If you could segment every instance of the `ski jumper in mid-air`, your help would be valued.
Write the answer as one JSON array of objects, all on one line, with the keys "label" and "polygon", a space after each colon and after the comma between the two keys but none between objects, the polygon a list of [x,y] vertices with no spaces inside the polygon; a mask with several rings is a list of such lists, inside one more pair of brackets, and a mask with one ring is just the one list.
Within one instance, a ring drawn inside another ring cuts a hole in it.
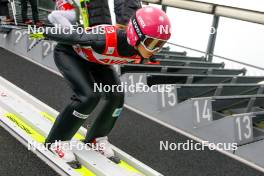
[{"label": "ski jumper in mid-air", "polygon": [[[116,121],[121,114],[124,102],[124,92],[121,92],[114,87],[110,92],[100,92],[94,91],[94,84],[99,84],[112,86],[121,84],[119,76],[113,67],[116,64],[137,64],[149,58],[160,50],[169,39],[171,35],[170,30],[164,31],[160,29],[171,29],[170,21],[167,15],[161,10],[155,7],[147,6],[138,10],[129,21],[127,28],[123,30],[113,25],[100,25],[92,27],[87,32],[80,34],[74,32],[71,34],[54,34],[47,29],[43,35],[46,39],[53,40],[58,42],[54,52],[54,58],[56,65],[61,73],[70,85],[74,93],[71,98],[72,102],[59,114],[46,140],[46,144],[54,144],[57,140],[69,142],[87,118],[92,118],[91,114],[96,107],[98,114],[93,113],[95,121],[88,132],[83,142],[90,144],[104,144],[104,148],[98,151],[113,161],[118,162],[118,158],[116,158],[107,137],[114,126]],[[64,150],[59,146],[55,146],[52,151],[75,168],[79,167],[79,163],[74,156],[73,152],[69,150]],[[96,34],[92,31],[103,31]]]}]

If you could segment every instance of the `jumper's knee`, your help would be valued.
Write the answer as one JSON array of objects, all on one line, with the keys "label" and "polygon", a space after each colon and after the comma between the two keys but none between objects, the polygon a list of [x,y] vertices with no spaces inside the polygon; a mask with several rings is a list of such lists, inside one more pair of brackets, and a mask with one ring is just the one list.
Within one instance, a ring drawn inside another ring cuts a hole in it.
[{"label": "jumper's knee", "polygon": [[48,15],[48,19],[50,23],[54,24],[55,22],[55,21],[53,17],[52,13]]},{"label": "jumper's knee", "polygon": [[61,14],[63,12],[59,11],[55,11],[57,10],[53,11],[48,15],[48,20],[53,24],[58,24],[56,25],[60,24],[61,20],[63,17]]},{"label": "jumper's knee", "polygon": [[79,95],[77,96],[75,95],[71,97],[71,98],[75,103],[77,106],[86,106],[88,109],[88,107],[92,107],[92,108],[96,106],[100,100],[100,94],[91,92],[91,93],[83,95]]},{"label": "jumper's knee", "polygon": [[73,115],[79,118],[83,119],[87,119],[98,103],[100,99],[101,98],[97,95],[91,94],[88,96],[77,96],[75,95],[71,97],[73,109]]}]

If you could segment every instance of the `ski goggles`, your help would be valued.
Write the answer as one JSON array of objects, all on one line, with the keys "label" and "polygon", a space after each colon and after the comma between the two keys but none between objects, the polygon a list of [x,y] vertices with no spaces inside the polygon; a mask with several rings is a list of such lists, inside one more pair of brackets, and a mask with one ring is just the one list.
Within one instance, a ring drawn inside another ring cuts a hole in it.
[{"label": "ski goggles", "polygon": [[164,45],[165,45],[167,41],[154,38],[147,36],[144,37],[146,38],[142,41],[141,42],[141,43],[146,50],[150,52],[155,52],[161,50]]},{"label": "ski goggles", "polygon": [[148,36],[143,33],[137,20],[135,15],[134,15],[131,20],[133,27],[138,36],[140,40],[140,42],[147,51],[151,52],[155,52],[161,50],[164,45],[164,44],[168,41],[155,38]]}]

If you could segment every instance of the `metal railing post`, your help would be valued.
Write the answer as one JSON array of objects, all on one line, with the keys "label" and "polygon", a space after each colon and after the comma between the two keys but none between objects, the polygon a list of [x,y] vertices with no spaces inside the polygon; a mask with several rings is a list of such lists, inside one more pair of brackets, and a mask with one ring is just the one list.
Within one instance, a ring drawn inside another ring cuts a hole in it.
[{"label": "metal railing post", "polygon": [[206,59],[208,62],[212,62],[213,56],[214,54],[214,50],[216,41],[217,33],[219,22],[220,16],[218,16],[214,15],[212,24],[211,28],[211,32],[209,38],[207,46],[206,55],[205,54]]},{"label": "metal railing post", "polygon": [[162,9],[166,14],[167,10],[167,6],[163,5],[162,4]]}]

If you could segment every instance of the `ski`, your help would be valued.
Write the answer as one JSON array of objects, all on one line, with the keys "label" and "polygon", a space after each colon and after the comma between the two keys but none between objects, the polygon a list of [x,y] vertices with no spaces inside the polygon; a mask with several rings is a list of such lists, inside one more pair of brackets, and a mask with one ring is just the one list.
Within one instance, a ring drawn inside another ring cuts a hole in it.
[{"label": "ski", "polygon": [[12,11],[15,24],[16,25],[17,25],[16,12],[15,0],[9,0],[9,3],[10,1]]},{"label": "ski", "polygon": [[[79,149],[74,147],[73,151],[82,165],[81,169],[73,169],[64,161],[54,156],[50,151],[45,148],[42,148],[45,139],[53,124],[58,113],[29,94],[20,89],[6,80],[0,77],[0,125],[9,131],[14,133],[13,136],[18,137],[23,136],[24,144],[32,146],[32,152],[37,152],[41,155],[41,159],[45,159],[50,166],[63,175],[95,176],[93,175],[102,176],[107,176],[111,175],[120,176],[160,176],[162,175],[114,146],[113,149],[117,157],[122,161],[118,164],[112,162],[107,158],[98,152],[91,149],[92,150]],[[87,131],[82,126],[73,139],[77,142],[76,146],[83,145],[82,138],[83,140]],[[38,146],[41,148],[33,148]]]},{"label": "ski", "polygon": [[[10,24],[0,24],[0,28],[12,29],[16,29],[19,30],[23,29],[23,27],[22,26],[18,26]],[[26,28],[24,28],[24,29],[25,29]]]},{"label": "ski", "polygon": [[[28,29],[28,27],[34,27],[34,25],[25,25],[27,24],[17,22],[15,25],[15,23],[1,24],[0,23],[0,28],[2,28],[15,29],[19,30],[24,29]],[[46,24],[41,27],[52,27],[52,25],[48,25]],[[38,28],[40,27],[35,27]]]},{"label": "ski", "polygon": [[80,0],[80,7],[81,17],[83,24],[83,25],[85,29],[89,27],[89,16],[87,8],[87,4],[90,3],[90,0]]},{"label": "ski", "polygon": [[17,26],[11,23],[12,24],[0,24],[0,33],[8,34],[10,32],[14,29],[15,30],[19,30],[26,29],[26,28],[21,26]]}]

